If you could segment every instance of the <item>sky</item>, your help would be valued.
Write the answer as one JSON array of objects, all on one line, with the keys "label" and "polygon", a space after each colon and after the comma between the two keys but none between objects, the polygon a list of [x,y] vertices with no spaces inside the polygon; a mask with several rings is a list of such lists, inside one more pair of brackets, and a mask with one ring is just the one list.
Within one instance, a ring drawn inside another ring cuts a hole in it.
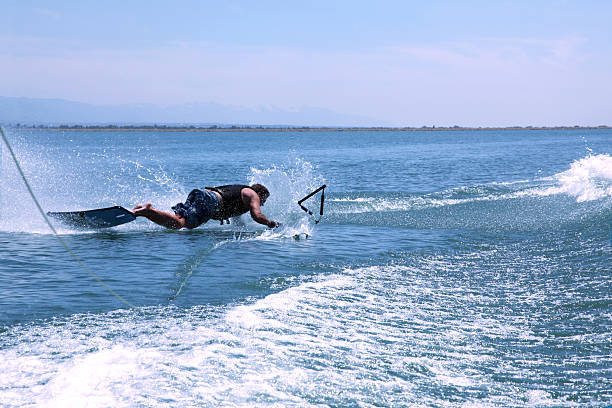
[{"label": "sky", "polygon": [[207,102],[252,108],[267,107],[296,111],[305,107],[328,109],[340,113],[370,118],[373,125],[412,126],[509,126],[612,125],[612,1],[590,1],[490,1],[316,1],[124,1],[54,1],[0,0],[0,97],[58,98],[99,105],[142,104],[168,105],[197,102]]}]

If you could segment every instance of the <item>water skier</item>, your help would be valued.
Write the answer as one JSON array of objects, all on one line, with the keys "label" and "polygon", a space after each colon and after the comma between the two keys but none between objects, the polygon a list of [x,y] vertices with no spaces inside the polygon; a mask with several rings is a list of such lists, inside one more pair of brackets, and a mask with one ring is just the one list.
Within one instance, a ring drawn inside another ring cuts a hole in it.
[{"label": "water skier", "polygon": [[175,229],[187,228],[192,230],[210,219],[229,222],[229,218],[238,216],[248,212],[255,222],[273,228],[278,226],[277,222],[270,220],[260,211],[270,194],[267,188],[259,183],[251,186],[243,185],[228,185],[213,187],[206,187],[202,190],[198,189],[192,190],[184,203],[179,203],[172,207],[173,213],[160,210],[155,208],[149,203],[138,205],[133,210],[134,216],[147,218],[153,222],[168,228]]}]

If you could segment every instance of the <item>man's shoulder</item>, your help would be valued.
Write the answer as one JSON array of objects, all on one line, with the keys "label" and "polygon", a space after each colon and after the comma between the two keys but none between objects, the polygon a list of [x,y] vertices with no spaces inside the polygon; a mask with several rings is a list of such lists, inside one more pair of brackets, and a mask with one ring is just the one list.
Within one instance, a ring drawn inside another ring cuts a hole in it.
[{"label": "man's shoulder", "polygon": [[244,186],[241,191],[241,195],[246,196],[252,197],[253,195],[257,196],[257,194],[251,187],[247,186]]}]

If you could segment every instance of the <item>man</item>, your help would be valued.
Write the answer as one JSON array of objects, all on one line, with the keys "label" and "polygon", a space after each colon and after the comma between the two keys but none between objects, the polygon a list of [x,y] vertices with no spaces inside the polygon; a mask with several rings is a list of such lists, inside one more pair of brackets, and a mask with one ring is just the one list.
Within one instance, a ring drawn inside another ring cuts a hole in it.
[{"label": "man", "polygon": [[243,185],[228,185],[213,187],[207,187],[203,190],[195,189],[190,192],[185,203],[179,203],[172,207],[173,213],[163,211],[155,208],[149,203],[139,205],[133,209],[133,214],[137,217],[141,216],[167,228],[176,229],[186,228],[191,229],[195,228],[211,219],[220,220],[222,225],[225,219],[229,224],[229,218],[239,216],[249,211],[254,221],[272,228],[277,227],[278,223],[270,220],[262,213],[260,207],[263,206],[270,194],[267,188],[259,183],[251,186]]}]

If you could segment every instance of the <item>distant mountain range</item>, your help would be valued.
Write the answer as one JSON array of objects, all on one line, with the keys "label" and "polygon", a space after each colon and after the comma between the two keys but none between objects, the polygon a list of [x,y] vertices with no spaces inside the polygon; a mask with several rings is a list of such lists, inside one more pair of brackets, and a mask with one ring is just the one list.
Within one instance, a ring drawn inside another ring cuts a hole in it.
[{"label": "distant mountain range", "polygon": [[0,124],[13,125],[19,124],[24,125],[99,124],[146,124],[199,125],[222,124],[262,125],[317,126],[373,126],[386,125],[383,122],[370,118],[344,114],[321,108],[306,107],[288,110],[273,108],[250,108],[224,105],[213,103],[190,103],[162,106],[150,104],[96,105],[60,99],[21,98],[0,96]]}]

